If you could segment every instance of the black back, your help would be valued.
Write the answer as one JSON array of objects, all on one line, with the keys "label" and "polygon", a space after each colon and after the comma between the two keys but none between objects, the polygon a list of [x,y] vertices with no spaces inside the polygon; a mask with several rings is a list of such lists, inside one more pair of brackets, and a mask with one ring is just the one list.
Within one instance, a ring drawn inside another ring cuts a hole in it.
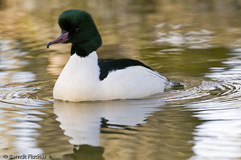
[{"label": "black back", "polygon": [[141,62],[136,60],[128,59],[99,59],[98,62],[98,64],[100,68],[100,74],[99,79],[102,80],[106,78],[111,71],[113,71],[128,68],[126,67],[137,66],[142,66],[151,70],[152,70],[152,69]]}]

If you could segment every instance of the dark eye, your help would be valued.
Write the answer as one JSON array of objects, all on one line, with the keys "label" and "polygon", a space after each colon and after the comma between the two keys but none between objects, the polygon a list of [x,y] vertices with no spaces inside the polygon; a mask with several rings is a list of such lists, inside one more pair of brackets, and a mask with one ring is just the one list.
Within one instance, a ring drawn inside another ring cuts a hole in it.
[{"label": "dark eye", "polygon": [[80,29],[78,28],[74,30],[76,31],[74,32],[79,32]]}]

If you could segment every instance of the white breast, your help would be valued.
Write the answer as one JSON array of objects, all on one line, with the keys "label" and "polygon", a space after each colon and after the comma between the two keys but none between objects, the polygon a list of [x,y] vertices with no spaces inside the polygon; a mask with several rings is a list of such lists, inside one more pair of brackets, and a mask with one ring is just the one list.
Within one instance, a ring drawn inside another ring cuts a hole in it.
[{"label": "white breast", "polygon": [[53,93],[54,98],[57,99],[68,101],[80,101],[91,100],[95,98],[95,89],[99,90],[99,69],[97,61],[98,58],[96,52],[92,52],[88,57],[82,58],[75,54],[71,56],[69,60],[62,71],[58,79],[55,84],[54,88]]}]

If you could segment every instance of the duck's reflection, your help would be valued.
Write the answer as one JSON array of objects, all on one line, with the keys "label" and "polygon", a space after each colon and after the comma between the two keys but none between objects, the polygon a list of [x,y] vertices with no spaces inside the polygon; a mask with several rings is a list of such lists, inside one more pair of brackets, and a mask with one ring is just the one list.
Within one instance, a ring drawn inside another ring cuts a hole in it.
[{"label": "duck's reflection", "polygon": [[93,102],[88,102],[76,103],[57,101],[54,102],[54,113],[58,116],[57,120],[61,123],[60,127],[65,131],[64,134],[72,138],[69,142],[74,145],[81,145],[85,144],[95,146],[99,146],[99,139],[100,127],[107,127],[130,126],[135,126],[138,124],[145,123],[145,119],[154,111],[160,110],[160,106],[164,104],[162,101],[154,99],[149,99],[145,100],[131,100],[115,101]]}]

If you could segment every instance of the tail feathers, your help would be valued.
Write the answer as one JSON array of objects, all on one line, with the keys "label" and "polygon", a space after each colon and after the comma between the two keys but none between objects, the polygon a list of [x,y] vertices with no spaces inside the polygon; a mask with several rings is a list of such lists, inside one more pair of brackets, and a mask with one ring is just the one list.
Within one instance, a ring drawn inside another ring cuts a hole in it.
[{"label": "tail feathers", "polygon": [[171,89],[169,88],[174,89],[184,89],[184,85],[179,82],[171,81],[169,81],[169,83],[166,87],[166,89]]}]

